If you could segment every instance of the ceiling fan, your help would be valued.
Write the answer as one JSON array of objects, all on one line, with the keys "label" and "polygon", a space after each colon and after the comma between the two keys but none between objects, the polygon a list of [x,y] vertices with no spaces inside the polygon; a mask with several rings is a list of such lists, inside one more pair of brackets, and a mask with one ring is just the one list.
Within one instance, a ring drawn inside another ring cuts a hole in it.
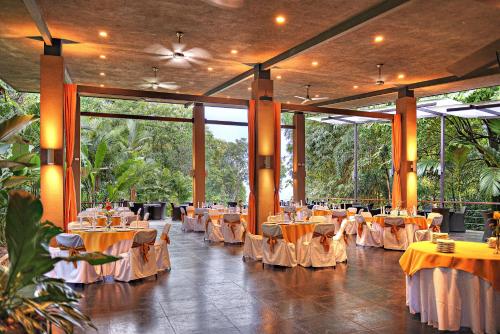
[{"label": "ceiling fan", "polygon": [[154,73],[154,78],[151,78],[145,79],[146,83],[140,85],[141,87],[148,88],[153,88],[151,89],[156,90],[159,88],[170,90],[175,90],[179,88],[179,86],[173,82],[158,82],[158,76],[159,68],[155,66],[152,69]]},{"label": "ceiling fan", "polygon": [[195,47],[188,50],[185,50],[186,45],[182,43],[183,32],[180,31],[176,32],[177,39],[177,43],[172,43],[172,48],[170,49],[164,46],[159,44],[155,44],[145,49],[145,51],[154,55],[163,60],[168,60],[166,65],[170,66],[183,68],[187,68],[191,67],[191,64],[198,64],[205,60],[210,59],[211,57],[210,53],[204,49]]},{"label": "ceiling fan", "polygon": [[377,85],[384,85],[385,82],[384,81],[382,78],[382,68],[384,64],[382,63],[376,65],[378,70],[378,77],[375,83]]},{"label": "ceiling fan", "polygon": [[311,86],[312,85],[308,84],[306,86],[305,84],[306,90],[306,95],[305,97],[301,96],[293,96],[296,98],[303,100],[301,103],[301,104],[305,104],[309,102],[315,101],[319,101],[328,99],[328,97],[310,97],[309,92]]}]

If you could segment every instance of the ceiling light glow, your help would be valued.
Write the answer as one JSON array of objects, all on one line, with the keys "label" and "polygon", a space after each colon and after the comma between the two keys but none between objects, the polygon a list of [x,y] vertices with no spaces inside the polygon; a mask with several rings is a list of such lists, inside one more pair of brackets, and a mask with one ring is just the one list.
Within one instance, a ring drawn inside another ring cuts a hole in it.
[{"label": "ceiling light glow", "polygon": [[354,85],[353,88],[353,89],[357,89],[360,87],[358,85]]},{"label": "ceiling light glow", "polygon": [[318,62],[316,61],[312,61],[311,65],[314,66],[318,66]]},{"label": "ceiling light glow", "polygon": [[378,35],[374,37],[374,42],[377,43],[381,43],[384,39],[385,38],[381,35]]},{"label": "ceiling light glow", "polygon": [[107,32],[105,31],[100,31],[99,34],[99,36],[104,38],[108,36]]},{"label": "ceiling light glow", "polygon": [[401,73],[401,74],[398,75],[398,79],[404,79],[405,77],[405,75]]},{"label": "ceiling light glow", "polygon": [[213,72],[213,68],[212,67],[208,67],[207,70],[211,72],[212,70]]},{"label": "ceiling light glow", "polygon": [[232,49],[231,52],[231,54],[235,55],[238,54],[238,50],[234,49]]},{"label": "ceiling light glow", "polygon": [[99,58],[102,59],[106,59],[106,55],[100,55]]},{"label": "ceiling light glow", "polygon": [[100,75],[101,76],[105,76],[105,73],[104,72],[100,72],[99,76]]},{"label": "ceiling light glow", "polygon": [[283,15],[280,15],[276,16],[275,20],[277,24],[284,24],[286,20],[286,19]]},{"label": "ceiling light glow", "polygon": [[282,79],[282,76],[281,75],[277,75],[276,77],[278,80]]}]

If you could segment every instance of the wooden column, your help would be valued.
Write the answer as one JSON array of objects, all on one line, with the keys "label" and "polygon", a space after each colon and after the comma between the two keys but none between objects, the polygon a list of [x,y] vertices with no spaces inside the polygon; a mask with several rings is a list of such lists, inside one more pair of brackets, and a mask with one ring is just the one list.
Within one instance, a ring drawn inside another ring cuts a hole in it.
[{"label": "wooden column", "polygon": [[81,210],[81,150],[80,146],[81,138],[81,124],[80,101],[80,96],[81,95],[77,94],[77,101],[75,119],[75,127],[74,157],[72,165],[74,182],[76,198],[76,203],[77,211],[80,212]]},{"label": "wooden column", "polygon": [[64,131],[63,128],[63,104],[64,64],[63,57],[59,55],[49,55],[45,54],[40,56],[40,147],[41,161],[40,184],[40,195],[44,208],[43,220],[48,220],[62,228],[64,225],[64,183],[63,160]]},{"label": "wooden column", "polygon": [[293,117],[294,130],[293,131],[293,197],[295,202],[299,202],[302,201],[305,205],[305,179],[306,175],[305,168],[305,115],[302,113],[295,113]]},{"label": "wooden column", "polygon": [[274,149],[274,108],[272,100],[273,92],[273,83],[270,79],[270,70],[256,70],[254,80],[252,83],[252,97],[256,102],[256,130],[255,137],[256,142],[255,159],[256,163],[255,184],[256,210],[256,233],[261,233],[261,224],[267,221],[268,214],[273,214],[274,210],[274,169],[273,165]]},{"label": "wooden column", "polygon": [[402,126],[401,138],[402,142],[401,163],[401,197],[402,207],[410,209],[418,205],[417,196],[417,175],[416,171],[417,157],[417,128],[416,105],[416,99],[411,90],[403,89],[399,92],[396,104],[396,113],[401,114]]},{"label": "wooden column", "polygon": [[192,134],[193,138],[192,153],[192,166],[193,188],[193,203],[195,207],[199,204],[205,202],[205,180],[206,176],[205,161],[205,112],[203,104],[196,103],[193,108],[193,117],[194,121]]}]

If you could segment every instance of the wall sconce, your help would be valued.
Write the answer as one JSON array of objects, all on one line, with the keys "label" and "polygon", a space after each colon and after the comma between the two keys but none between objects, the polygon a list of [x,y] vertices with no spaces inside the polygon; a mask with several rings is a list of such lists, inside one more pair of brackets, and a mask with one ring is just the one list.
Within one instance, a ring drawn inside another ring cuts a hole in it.
[{"label": "wall sconce", "polygon": [[63,163],[63,150],[61,149],[55,149],[49,148],[51,149],[41,149],[41,164],[44,165],[62,165]]},{"label": "wall sconce", "polygon": [[417,172],[417,165],[416,161],[407,161],[408,165],[408,171],[411,172]]},{"label": "wall sconce", "polygon": [[259,156],[258,159],[258,168],[261,169],[272,169],[273,167],[273,156],[271,155],[269,156]]}]

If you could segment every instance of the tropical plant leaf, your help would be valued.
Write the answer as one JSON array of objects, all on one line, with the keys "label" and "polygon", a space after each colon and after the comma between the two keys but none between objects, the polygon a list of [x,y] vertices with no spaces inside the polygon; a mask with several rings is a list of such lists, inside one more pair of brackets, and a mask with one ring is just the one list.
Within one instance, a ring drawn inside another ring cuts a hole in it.
[{"label": "tropical plant leaf", "polygon": [[95,156],[94,165],[94,169],[96,170],[100,169],[104,160],[107,150],[107,146],[106,142],[102,141],[101,141],[98,146],[97,149]]},{"label": "tropical plant leaf", "polygon": [[23,129],[36,119],[34,115],[16,115],[0,123],[0,141],[5,141],[23,130]]},{"label": "tropical plant leaf", "polygon": [[500,168],[492,167],[485,169],[482,173],[480,179],[480,188],[482,192],[486,195],[490,197],[499,196],[500,194]]},{"label": "tropical plant leaf", "polygon": [[11,176],[7,178],[7,179],[3,181],[3,185],[2,186],[6,189],[10,189],[18,187],[23,184],[31,180],[32,180],[32,178],[28,176],[20,175],[22,176]]},{"label": "tropical plant leaf", "polygon": [[17,162],[9,160],[0,160],[0,168],[7,168],[12,169],[18,167],[26,167],[26,165],[22,163]]}]

